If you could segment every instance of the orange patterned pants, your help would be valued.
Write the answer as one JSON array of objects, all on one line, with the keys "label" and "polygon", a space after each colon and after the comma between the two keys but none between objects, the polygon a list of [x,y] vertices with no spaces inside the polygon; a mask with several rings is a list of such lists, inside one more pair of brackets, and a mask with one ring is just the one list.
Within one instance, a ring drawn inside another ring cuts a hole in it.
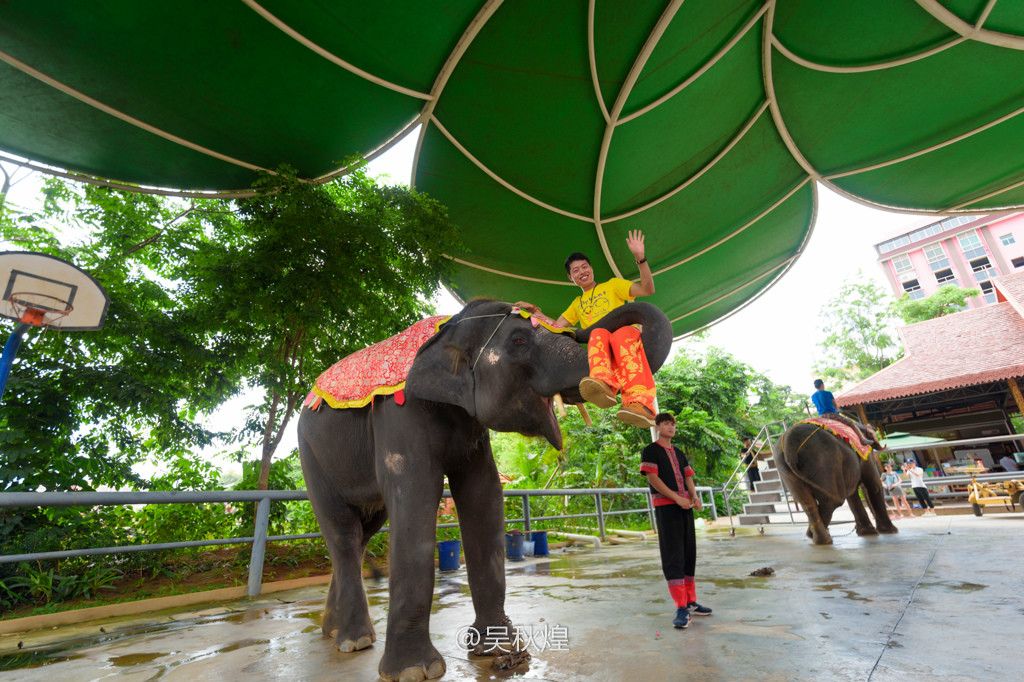
[{"label": "orange patterned pants", "polygon": [[590,335],[588,345],[588,358],[590,369],[590,376],[604,382],[615,391],[621,391],[623,405],[636,401],[654,413],[655,383],[643,347],[639,330],[631,326],[625,326],[613,332],[603,329],[595,329]]}]

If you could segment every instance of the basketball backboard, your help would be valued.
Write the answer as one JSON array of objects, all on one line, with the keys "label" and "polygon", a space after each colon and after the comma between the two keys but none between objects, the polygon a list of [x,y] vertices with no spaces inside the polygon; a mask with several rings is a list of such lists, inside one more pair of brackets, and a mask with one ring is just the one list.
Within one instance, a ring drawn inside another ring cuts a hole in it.
[{"label": "basketball backboard", "polygon": [[0,316],[37,326],[72,331],[97,330],[103,327],[110,300],[104,288],[88,273],[62,259],[42,253],[0,251]]}]

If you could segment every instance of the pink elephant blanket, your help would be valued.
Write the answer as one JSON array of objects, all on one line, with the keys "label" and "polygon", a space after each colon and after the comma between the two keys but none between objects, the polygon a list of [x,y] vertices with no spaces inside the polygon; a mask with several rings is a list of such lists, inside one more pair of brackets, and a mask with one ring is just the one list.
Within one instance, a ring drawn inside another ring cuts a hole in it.
[{"label": "pink elephant blanket", "polygon": [[835,436],[845,441],[859,454],[861,458],[867,460],[872,451],[872,447],[862,443],[860,434],[857,430],[845,423],[837,420],[818,417],[802,420],[800,423],[814,424],[833,434]]},{"label": "pink elephant blanket", "polygon": [[402,405],[405,381],[419,347],[436,333],[439,328],[450,316],[433,316],[420,321],[400,333],[348,356],[336,363],[317,378],[314,387],[303,403],[316,411],[325,400],[330,407],[338,409],[363,407],[368,404],[378,395],[394,395],[397,402]]}]

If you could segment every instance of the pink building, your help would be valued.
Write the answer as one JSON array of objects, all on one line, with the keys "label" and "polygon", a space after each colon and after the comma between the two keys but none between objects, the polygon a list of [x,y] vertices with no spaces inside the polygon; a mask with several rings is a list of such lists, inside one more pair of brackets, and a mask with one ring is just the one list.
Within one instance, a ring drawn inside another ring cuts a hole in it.
[{"label": "pink building", "polygon": [[880,264],[895,295],[900,297],[905,293],[916,299],[927,297],[946,284],[981,289],[983,295],[969,300],[969,307],[975,308],[996,302],[997,295],[992,282],[993,277],[1024,270],[1024,212],[970,216],[956,216],[937,220],[931,216],[901,229],[899,233],[875,245]]}]

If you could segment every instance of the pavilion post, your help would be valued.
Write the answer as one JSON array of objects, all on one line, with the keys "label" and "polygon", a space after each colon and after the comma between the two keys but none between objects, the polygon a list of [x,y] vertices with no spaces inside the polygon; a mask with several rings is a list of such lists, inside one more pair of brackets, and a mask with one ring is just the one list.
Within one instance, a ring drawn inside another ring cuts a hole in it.
[{"label": "pavilion post", "polygon": [[[1014,377],[1007,377],[1006,382],[1010,389],[1019,413],[1024,417],[1024,395],[1022,395],[1021,391]],[[1017,441],[1020,447],[1021,442]]]}]

